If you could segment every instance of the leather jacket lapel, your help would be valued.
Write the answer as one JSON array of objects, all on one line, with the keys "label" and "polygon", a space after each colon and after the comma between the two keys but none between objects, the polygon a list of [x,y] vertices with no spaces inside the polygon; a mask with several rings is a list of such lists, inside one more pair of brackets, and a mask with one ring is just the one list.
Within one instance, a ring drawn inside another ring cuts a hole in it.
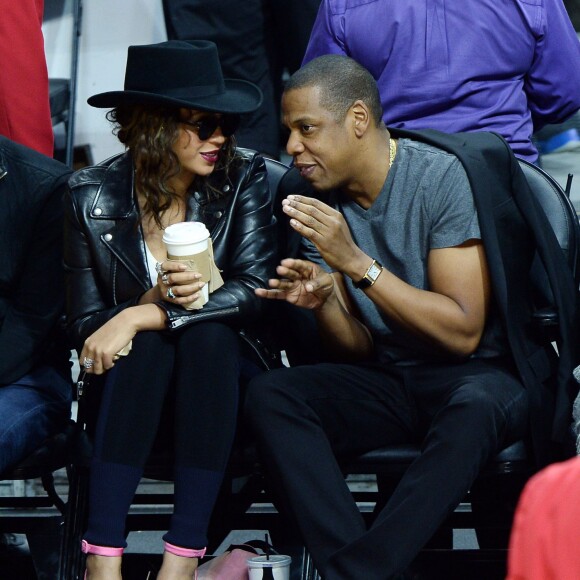
[{"label": "leather jacket lapel", "polygon": [[145,290],[150,289],[150,281],[147,269],[147,260],[142,236],[135,236],[135,229],[140,227],[136,219],[123,219],[116,222],[114,226],[101,235],[101,240]]},{"label": "leather jacket lapel", "polygon": [[[150,281],[147,269],[147,260],[142,236],[136,236],[135,232],[140,227],[137,205],[133,196],[133,170],[132,161],[129,155],[125,154],[111,165],[103,182],[100,187],[90,211],[90,218],[93,223],[100,222],[100,240],[109,249],[141,286],[145,290],[150,289]],[[110,195],[113,190],[117,195]]]}]

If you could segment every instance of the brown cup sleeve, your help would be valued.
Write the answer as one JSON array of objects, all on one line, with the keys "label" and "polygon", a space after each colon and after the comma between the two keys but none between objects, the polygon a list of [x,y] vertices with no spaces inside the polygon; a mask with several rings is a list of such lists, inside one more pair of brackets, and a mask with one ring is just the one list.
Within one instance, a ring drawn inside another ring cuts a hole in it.
[{"label": "brown cup sleeve", "polygon": [[[178,261],[186,264],[189,270],[200,273],[202,277],[202,281],[208,284],[208,293],[210,294],[224,284],[224,282],[219,269],[215,263],[213,256],[213,246],[210,238],[208,245],[208,249],[196,254],[184,256],[177,256],[168,254],[168,259],[174,261]],[[200,298],[192,303],[185,306],[187,310],[201,309],[205,303],[201,295]]]}]

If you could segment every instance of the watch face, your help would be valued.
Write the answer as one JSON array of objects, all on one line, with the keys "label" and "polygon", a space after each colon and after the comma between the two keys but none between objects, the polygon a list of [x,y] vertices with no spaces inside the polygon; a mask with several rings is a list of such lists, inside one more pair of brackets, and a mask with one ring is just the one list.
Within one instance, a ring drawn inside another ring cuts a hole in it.
[{"label": "watch face", "polygon": [[367,274],[368,277],[374,282],[382,271],[382,268],[376,263],[374,263],[370,268]]},{"label": "watch face", "polygon": [[373,285],[376,280],[382,271],[383,268],[381,264],[375,261],[374,261],[369,268],[361,280],[353,283],[356,288],[363,289],[367,288]]}]

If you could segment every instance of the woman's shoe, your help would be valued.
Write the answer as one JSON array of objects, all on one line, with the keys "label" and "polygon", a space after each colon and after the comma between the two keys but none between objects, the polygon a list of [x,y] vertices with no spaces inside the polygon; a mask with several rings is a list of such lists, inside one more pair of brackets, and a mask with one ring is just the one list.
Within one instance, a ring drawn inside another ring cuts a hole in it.
[{"label": "woman's shoe", "polygon": [[190,549],[177,546],[164,541],[164,547],[165,551],[178,556],[190,558],[201,558],[205,555],[207,548],[198,549]]},{"label": "woman's shoe", "polygon": [[[164,541],[164,547],[165,551],[174,555],[189,558],[201,558],[205,555],[207,548],[203,548],[198,550],[194,549],[190,549],[177,546]],[[194,580],[197,580],[198,575],[196,567],[194,574]]]},{"label": "woman's shoe", "polygon": [[[81,545],[81,549],[83,553],[101,556],[110,557],[119,557],[123,555],[124,548],[109,547],[105,546],[101,546],[90,544],[84,540],[82,540]],[[87,580],[87,572],[85,569],[84,580]]]},{"label": "woman's shoe", "polygon": [[90,544],[83,539],[81,543],[81,548],[82,552],[88,554],[92,554],[102,556],[115,557],[119,557],[123,555],[124,548],[101,546]]}]

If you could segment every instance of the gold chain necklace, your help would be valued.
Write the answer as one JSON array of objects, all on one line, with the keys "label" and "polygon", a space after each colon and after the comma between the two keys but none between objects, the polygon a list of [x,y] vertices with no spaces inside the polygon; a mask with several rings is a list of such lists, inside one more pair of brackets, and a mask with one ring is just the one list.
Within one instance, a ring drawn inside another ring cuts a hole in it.
[{"label": "gold chain necklace", "polygon": [[393,164],[397,151],[397,143],[395,139],[389,137],[390,162],[389,166],[390,168]]}]

